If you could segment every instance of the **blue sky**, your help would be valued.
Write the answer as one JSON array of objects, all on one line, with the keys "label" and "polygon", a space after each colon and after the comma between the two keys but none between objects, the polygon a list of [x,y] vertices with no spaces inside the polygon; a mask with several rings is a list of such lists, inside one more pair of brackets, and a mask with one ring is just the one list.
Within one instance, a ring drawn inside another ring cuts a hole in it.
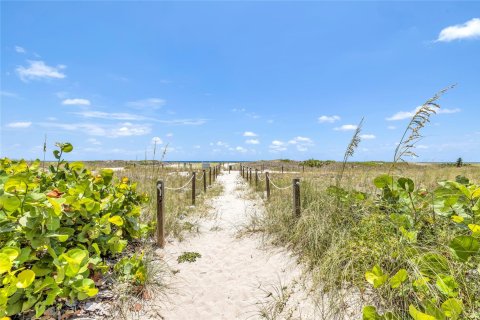
[{"label": "blue sky", "polygon": [[460,156],[466,161],[480,161],[480,3],[469,2],[109,2],[1,2],[1,133],[0,156],[31,159],[42,157],[42,144],[46,133],[50,152],[55,141],[69,141],[76,147],[68,159],[135,159],[152,158],[153,140],[162,148],[169,143],[166,160],[243,160],[287,158],[294,159],[341,159],[357,123],[364,117],[363,138],[353,160],[391,160],[395,147],[414,110],[437,91],[453,83],[459,84],[440,100],[442,113],[434,116],[418,146],[419,161],[453,161]]}]

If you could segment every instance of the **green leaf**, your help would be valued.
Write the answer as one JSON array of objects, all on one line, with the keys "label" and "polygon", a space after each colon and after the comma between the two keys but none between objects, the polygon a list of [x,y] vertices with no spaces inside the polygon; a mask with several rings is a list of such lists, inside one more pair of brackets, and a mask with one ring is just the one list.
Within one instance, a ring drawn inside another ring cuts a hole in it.
[{"label": "green leaf", "polygon": [[17,210],[21,205],[21,203],[20,199],[14,196],[3,194],[0,198],[0,209],[3,209],[8,212],[13,212]]},{"label": "green leaf", "polygon": [[443,303],[441,307],[447,317],[451,318],[454,320],[459,318],[463,311],[463,304],[461,300],[453,298],[450,298]]},{"label": "green leaf", "polygon": [[102,169],[100,172],[101,175],[104,181],[105,185],[108,185],[112,180],[114,172],[112,169]]},{"label": "green leaf", "polygon": [[389,175],[385,174],[381,174],[383,175],[377,176],[374,180],[374,184],[377,188],[382,189],[386,187],[391,187],[393,184],[393,177]]},{"label": "green leaf", "polygon": [[400,269],[395,275],[391,277],[389,281],[390,283],[391,288],[397,288],[404,282],[408,279],[408,274],[406,270],[404,269]]},{"label": "green leaf", "polygon": [[410,305],[409,308],[409,313],[412,317],[415,320],[436,320],[436,318],[432,316],[426,314],[418,310],[412,305]]},{"label": "green leaf", "polygon": [[451,276],[444,275],[440,274],[441,275],[437,275],[436,286],[439,290],[441,292],[446,295],[450,297],[454,297],[458,296],[458,285],[454,278]]},{"label": "green leaf", "polygon": [[458,259],[463,262],[467,261],[469,257],[478,253],[480,249],[480,241],[472,236],[458,236],[450,242],[449,246],[454,252]]},{"label": "green leaf", "polygon": [[363,315],[362,319],[365,320],[380,320],[381,318],[379,314],[377,312],[375,307],[373,306],[365,306],[363,309]]},{"label": "green leaf", "polygon": [[1,249],[0,248],[0,253],[6,254],[9,258],[12,263],[17,257],[18,257],[20,253],[20,249],[13,247],[5,247]]},{"label": "green leaf", "polygon": [[23,289],[28,287],[31,285],[35,278],[35,273],[31,270],[24,270],[18,274],[17,279],[18,280],[17,285],[16,283],[17,288],[23,288]]},{"label": "green leaf", "polygon": [[78,273],[83,272],[82,269],[84,269],[88,258],[88,251],[77,248],[71,250],[59,256],[59,260],[67,262],[67,267],[65,273],[68,277],[72,277],[77,275]]},{"label": "green leaf", "polygon": [[0,274],[10,271],[10,270],[12,266],[12,261],[10,260],[10,256],[4,253],[0,253]]},{"label": "green leaf", "polygon": [[64,153],[68,153],[72,151],[73,149],[73,147],[71,143],[70,143],[67,142],[62,144],[61,149]]},{"label": "green leaf", "polygon": [[120,216],[116,215],[117,216],[110,217],[108,220],[109,222],[118,226],[122,226],[124,222],[123,223],[123,219]]},{"label": "green leaf", "polygon": [[95,286],[94,281],[91,279],[82,279],[75,281],[72,285],[72,287],[76,290],[78,295],[77,296],[79,300],[84,300],[91,297],[95,296],[98,292],[98,290]]},{"label": "green leaf", "polygon": [[58,160],[60,159],[60,151],[58,150],[54,150],[53,153],[54,157]]},{"label": "green leaf", "polygon": [[399,180],[398,178],[398,183],[402,189],[404,189],[406,192],[411,193],[414,191],[414,184],[413,180],[412,180],[408,178],[400,178]]},{"label": "green leaf", "polygon": [[365,277],[367,281],[368,282],[374,286],[374,288],[377,288],[383,285],[387,280],[388,276],[383,274],[383,272],[379,266],[375,265],[372,269],[372,271],[368,271],[365,273]]}]

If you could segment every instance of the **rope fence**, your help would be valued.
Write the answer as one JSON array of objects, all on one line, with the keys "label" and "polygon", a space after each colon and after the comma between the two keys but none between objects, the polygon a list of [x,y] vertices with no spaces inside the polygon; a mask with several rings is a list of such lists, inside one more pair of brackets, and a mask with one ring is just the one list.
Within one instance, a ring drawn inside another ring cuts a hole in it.
[{"label": "rope fence", "polygon": [[[187,182],[182,187],[166,187],[166,180],[158,180],[156,184],[157,198],[157,212],[156,216],[157,222],[156,236],[157,244],[160,248],[164,248],[165,244],[165,201],[166,191],[173,191],[188,190],[190,184],[192,195],[192,205],[195,205],[196,195],[196,181],[200,181],[203,180],[203,192],[207,193],[207,176],[206,169],[202,169],[202,174],[197,177],[197,172],[193,171]],[[210,185],[217,179],[222,167],[221,165],[217,165],[208,169],[208,185]]]},{"label": "rope fence", "polygon": [[[292,183],[286,186],[279,187],[270,177],[270,172],[267,171],[263,173],[263,165],[261,170],[259,174],[259,170],[244,166],[240,164],[239,170],[241,177],[245,179],[249,184],[253,184],[253,180],[252,176],[254,172],[255,187],[258,188],[259,186],[259,182],[265,182],[266,196],[268,201],[270,200],[271,186],[275,187],[273,188],[281,191],[283,190],[292,189],[292,195],[293,213],[295,217],[299,218],[301,215],[300,188],[300,178],[293,178]],[[284,171],[282,165],[282,174]],[[262,180],[262,175],[265,177]]]}]

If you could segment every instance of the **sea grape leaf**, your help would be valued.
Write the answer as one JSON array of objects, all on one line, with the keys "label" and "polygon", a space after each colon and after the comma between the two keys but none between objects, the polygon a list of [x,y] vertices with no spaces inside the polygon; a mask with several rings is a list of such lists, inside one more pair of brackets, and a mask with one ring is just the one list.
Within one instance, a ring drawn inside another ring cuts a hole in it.
[{"label": "sea grape leaf", "polygon": [[24,288],[22,289],[29,287],[33,282],[35,278],[35,273],[31,270],[24,270],[18,274],[17,279],[18,280],[17,285],[16,283],[17,288]]},{"label": "sea grape leaf", "polygon": [[388,276],[383,274],[383,272],[379,266],[375,265],[372,269],[373,270],[365,272],[365,277],[367,281],[368,282],[374,286],[374,288],[377,288],[383,285],[387,280]]},{"label": "sea grape leaf", "polygon": [[412,305],[410,305],[409,308],[409,313],[412,317],[415,320],[436,320],[436,318],[430,315],[424,313],[418,310]]},{"label": "sea grape leaf", "polygon": [[443,303],[441,307],[447,317],[451,318],[455,320],[459,318],[463,311],[463,304],[461,300],[453,298],[450,298]]},{"label": "sea grape leaf", "polygon": [[444,275],[440,274],[441,275],[437,275],[436,286],[439,291],[446,295],[450,297],[454,297],[458,296],[458,285],[454,278],[451,276]]},{"label": "sea grape leaf", "polygon": [[397,288],[404,282],[408,279],[408,272],[404,269],[400,269],[395,275],[391,277],[389,281],[390,283],[391,288]]},{"label": "sea grape leaf", "polygon": [[457,236],[450,242],[449,246],[454,252],[456,256],[459,260],[463,262],[467,261],[469,257],[478,253],[480,248],[480,241],[472,236]]}]

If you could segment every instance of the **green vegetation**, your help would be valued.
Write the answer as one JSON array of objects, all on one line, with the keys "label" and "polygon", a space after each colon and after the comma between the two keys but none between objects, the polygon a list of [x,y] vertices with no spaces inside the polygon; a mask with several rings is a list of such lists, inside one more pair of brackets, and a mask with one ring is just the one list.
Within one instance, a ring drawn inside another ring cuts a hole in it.
[{"label": "green vegetation", "polygon": [[183,252],[177,259],[178,263],[190,262],[191,263],[196,261],[198,259],[196,258],[201,258],[201,254],[196,252]]},{"label": "green vegetation", "polygon": [[335,163],[335,161],[329,160],[323,160],[309,159],[300,163],[300,165],[302,165],[313,168],[318,168],[331,164]]},{"label": "green vegetation", "polygon": [[[414,144],[421,138],[421,130],[438,107],[435,101],[445,91],[441,91],[419,109],[410,122],[395,152],[393,163],[374,165],[357,163],[351,167],[340,168],[333,166],[302,174],[301,187],[302,217],[296,218],[292,211],[291,189],[272,191],[270,201],[266,202],[266,213],[262,220],[255,220],[255,229],[267,231],[273,243],[292,248],[307,266],[322,296],[322,316],[326,318],[344,319],[352,316],[347,311],[357,296],[361,296],[363,306],[363,319],[413,319],[417,320],[480,319],[480,184],[465,177],[478,177],[478,169],[471,167],[451,168],[435,165],[402,164],[406,156],[415,156]],[[279,186],[289,185],[293,176],[288,174],[270,174],[271,179]],[[264,194],[265,188],[261,185],[256,189]],[[340,174],[344,179],[338,184]]]},{"label": "green vegetation", "polygon": [[98,290],[93,279],[97,273],[103,273],[109,270],[109,265],[105,262],[105,258],[121,254],[129,241],[140,238],[152,228],[140,222],[141,206],[148,199],[143,195],[139,195],[136,191],[137,186],[126,178],[119,180],[113,178],[113,171],[106,169],[95,174],[88,170],[80,162],[66,163],[62,158],[63,154],[70,152],[74,148],[68,143],[58,143],[58,149],[53,152],[57,161],[55,165],[50,165],[48,171],[42,170],[38,160],[30,164],[24,161],[13,161],[6,159],[0,160],[0,280],[2,284],[0,291],[0,316],[7,316],[29,312],[34,307],[36,317],[41,316],[48,306],[52,305],[59,299],[66,301],[82,300],[95,296]]}]

